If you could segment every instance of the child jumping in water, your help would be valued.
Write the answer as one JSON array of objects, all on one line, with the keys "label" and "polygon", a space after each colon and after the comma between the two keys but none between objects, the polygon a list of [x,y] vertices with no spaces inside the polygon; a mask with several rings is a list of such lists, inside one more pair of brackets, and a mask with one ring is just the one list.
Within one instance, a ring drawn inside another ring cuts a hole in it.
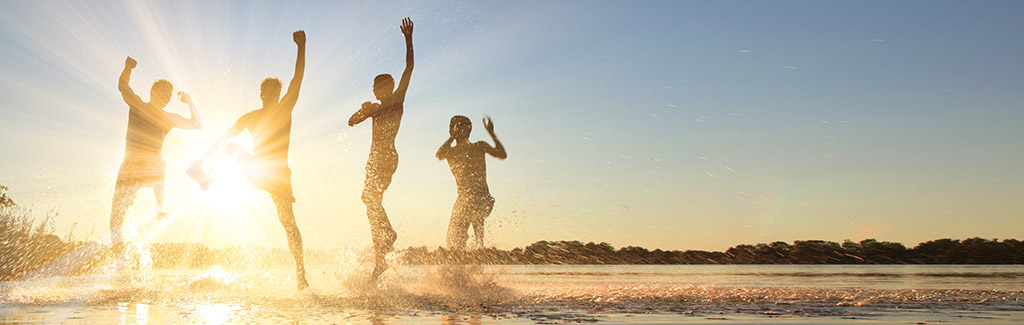
[{"label": "child jumping in water", "polygon": [[[261,108],[252,111],[242,116],[209,147],[189,168],[188,172],[205,191],[213,180],[202,169],[203,162],[220,150],[227,155],[236,159],[243,167],[243,175],[251,185],[267,192],[276,205],[279,219],[286,233],[288,244],[296,264],[296,277],[298,290],[302,290],[309,286],[305,276],[302,238],[293,213],[294,198],[291,181],[291,170],[288,166],[288,158],[293,110],[296,105],[304,74],[306,35],[302,30],[293,33],[293,40],[297,47],[297,55],[293,77],[285,94],[281,97],[282,82],[276,78],[267,78],[262,82],[260,95],[263,104]],[[254,154],[250,154],[238,145],[232,144],[225,146],[231,139],[247,128],[251,134],[254,146]]]},{"label": "child jumping in water", "polygon": [[112,205],[110,220],[110,233],[112,246],[119,246],[123,244],[122,226],[127,208],[131,205],[136,192],[142,187],[149,187],[153,189],[158,208],[158,217],[167,216],[163,209],[164,193],[165,163],[162,157],[163,142],[170,131],[175,128],[194,130],[200,129],[202,125],[199,114],[190,96],[184,92],[178,92],[181,101],[189,105],[190,115],[187,119],[180,115],[163,110],[172,98],[173,85],[169,81],[162,79],[155,81],[151,88],[149,101],[145,102],[134,92],[129,83],[132,70],[136,68],[137,61],[128,56],[119,80],[118,87],[124,101],[129,107],[129,112],[124,159],[118,173]]},{"label": "child jumping in water", "polygon": [[451,218],[447,234],[447,246],[451,249],[460,249],[465,248],[468,238],[468,229],[471,224],[474,230],[476,247],[483,248],[484,222],[491,212],[495,201],[489,192],[486,174],[485,154],[504,160],[507,156],[505,149],[494,133],[494,127],[490,118],[485,116],[483,120],[484,126],[495,143],[494,147],[483,141],[473,143],[468,140],[473,126],[470,119],[464,116],[458,115],[451,118],[449,131],[450,137],[438,150],[435,157],[440,160],[447,160],[452,173],[456,181],[458,192],[458,197],[453,207]]},{"label": "child jumping in water", "polygon": [[373,92],[380,103],[365,102],[360,109],[351,116],[348,122],[348,126],[354,126],[372,117],[372,138],[370,152],[366,167],[365,184],[362,199],[366,206],[375,252],[375,266],[372,277],[376,279],[387,267],[384,260],[385,255],[392,251],[397,235],[390,223],[382,203],[384,191],[389,187],[398,165],[398,155],[395,146],[395,141],[404,110],[404,100],[409,84],[413,67],[413,52],[412,41],[413,23],[408,17],[402,20],[400,29],[405,38],[406,48],[406,67],[396,89],[393,77],[387,73],[374,77]]}]

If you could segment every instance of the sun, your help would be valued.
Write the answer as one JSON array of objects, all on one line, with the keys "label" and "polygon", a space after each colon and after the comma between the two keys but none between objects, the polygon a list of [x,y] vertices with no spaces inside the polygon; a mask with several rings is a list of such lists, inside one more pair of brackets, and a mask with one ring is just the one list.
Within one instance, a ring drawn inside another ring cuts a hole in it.
[{"label": "sun", "polygon": [[[182,202],[188,206],[182,207],[184,217],[163,238],[170,241],[181,241],[183,237],[188,237],[190,241],[200,242],[215,247],[238,245],[259,245],[268,243],[265,236],[274,235],[273,228],[275,209],[269,196],[266,192],[254,187],[246,181],[245,173],[253,171],[244,168],[232,155],[216,154],[203,164],[202,168],[212,180],[209,187],[203,192],[195,185],[196,192],[183,198]],[[251,150],[243,144],[238,145],[246,150]]]},{"label": "sun", "polygon": [[210,162],[208,168],[210,177],[214,179],[206,193],[217,202],[228,203],[242,202],[247,200],[250,193],[256,191],[253,187],[247,183],[242,173],[242,167],[238,162],[231,158],[224,155],[220,155]]},{"label": "sun", "polygon": [[[268,197],[265,193],[249,184],[246,180],[244,173],[258,172],[244,167],[230,155],[219,154],[205,164],[204,168],[213,180],[209,188],[202,195],[202,204],[210,210],[206,210],[210,215],[222,220],[227,219],[250,218],[263,206]],[[251,177],[259,175],[247,175]]]}]

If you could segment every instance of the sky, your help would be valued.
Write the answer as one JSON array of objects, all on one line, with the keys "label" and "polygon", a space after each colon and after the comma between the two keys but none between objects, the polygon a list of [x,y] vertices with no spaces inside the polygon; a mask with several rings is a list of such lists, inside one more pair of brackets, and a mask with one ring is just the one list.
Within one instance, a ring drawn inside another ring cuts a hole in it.
[{"label": "sky", "polygon": [[[128,217],[137,237],[152,242],[192,241],[215,247],[246,245],[285,247],[286,241],[269,196],[226,174],[204,193],[183,171],[239,116],[260,106],[259,84],[267,76],[290,81],[296,54],[291,32],[307,31],[306,74],[293,116],[291,154],[296,218],[307,248],[370,247],[369,227],[360,197],[370,140],[369,124],[347,127],[347,119],[363,102],[373,100],[371,81],[379,73],[399,75],[404,68],[404,42],[398,27],[404,16],[414,20],[415,66],[396,143],[401,163],[383,203],[399,236],[396,246],[442,246],[457,188],[446,163],[433,157],[446,138],[449,118],[463,114],[475,121],[472,139],[493,142],[479,124],[485,114],[493,118],[496,134],[508,150],[508,160],[487,159],[489,185],[497,204],[487,222],[488,245],[509,249],[541,240],[580,240],[649,248],[721,250],[738,244],[815,239],[836,241],[872,238],[913,244],[936,238],[1024,238],[1024,128],[1023,3],[1008,1],[704,1],[269,2],[265,1],[8,1],[0,15],[0,178],[14,200],[40,218],[51,212],[58,235],[107,242],[111,197],[123,151],[128,109],[116,88],[126,55],[139,61],[130,84],[144,100],[153,81],[164,77],[192,96],[205,123],[202,131],[172,130],[165,143],[168,221],[155,221],[152,191],[140,190]],[[175,99],[165,110],[187,115],[187,107]],[[251,149],[250,136],[245,132],[232,141]]]}]

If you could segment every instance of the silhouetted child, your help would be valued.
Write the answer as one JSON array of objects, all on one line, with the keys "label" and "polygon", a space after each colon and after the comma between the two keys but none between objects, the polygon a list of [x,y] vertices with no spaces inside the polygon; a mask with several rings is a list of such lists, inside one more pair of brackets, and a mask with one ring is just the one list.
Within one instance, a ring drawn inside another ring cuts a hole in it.
[{"label": "silhouetted child", "polygon": [[[452,213],[447,235],[447,246],[451,249],[461,249],[465,247],[468,239],[468,226],[473,226],[477,247],[483,248],[484,221],[489,215],[493,208],[495,200],[489,193],[486,174],[485,154],[504,160],[507,156],[505,149],[494,133],[494,127],[489,117],[483,117],[483,124],[495,143],[495,148],[483,141],[473,143],[468,140],[473,126],[470,119],[464,116],[458,115],[451,118],[449,132],[451,137],[437,150],[436,157],[440,160],[447,160],[457,185],[458,197],[453,207]],[[454,141],[455,147],[451,146]]]},{"label": "silhouetted child", "polygon": [[[306,34],[301,30],[293,33],[293,40],[297,47],[297,55],[293,77],[285,94],[281,97],[282,82],[276,78],[267,78],[262,82],[260,94],[263,106],[242,116],[201,155],[187,171],[200,185],[205,191],[213,180],[201,167],[204,161],[223,147],[222,153],[234,158],[242,167],[242,174],[249,184],[268,193],[276,206],[279,219],[286,233],[290,250],[296,263],[297,288],[301,290],[309,287],[305,276],[302,238],[293,213],[294,196],[291,181],[291,170],[288,165],[288,158],[293,110],[297,102],[304,74],[306,41]],[[254,154],[250,154],[238,145],[232,144],[225,146],[229,140],[248,128],[253,141]]]},{"label": "silhouetted child", "polygon": [[406,67],[396,90],[393,77],[387,73],[374,77],[373,92],[380,103],[365,102],[358,111],[351,116],[348,125],[354,126],[372,117],[372,138],[370,152],[366,167],[366,173],[362,200],[366,206],[375,252],[375,266],[372,277],[376,279],[387,268],[384,258],[386,254],[392,251],[397,235],[392,226],[382,204],[384,191],[389,187],[398,165],[398,155],[395,146],[395,141],[404,110],[404,102],[414,64],[412,42],[413,22],[408,18],[404,18],[399,30],[404,34],[407,51],[406,56]]},{"label": "silhouetted child", "polygon": [[186,119],[180,115],[162,110],[172,98],[173,86],[169,81],[162,79],[155,81],[151,88],[149,101],[145,102],[133,91],[129,84],[131,73],[138,63],[132,58],[127,56],[124,68],[119,79],[118,88],[124,101],[129,107],[124,158],[118,173],[113,199],[109,226],[112,246],[120,246],[123,241],[121,230],[127,208],[131,205],[136,193],[140,188],[149,187],[153,189],[158,208],[158,217],[167,216],[163,210],[164,190],[164,182],[166,166],[162,156],[162,146],[167,135],[173,128],[190,129],[200,129],[202,125],[199,114],[189,95],[183,92],[178,92],[181,101],[189,105],[190,118]]}]

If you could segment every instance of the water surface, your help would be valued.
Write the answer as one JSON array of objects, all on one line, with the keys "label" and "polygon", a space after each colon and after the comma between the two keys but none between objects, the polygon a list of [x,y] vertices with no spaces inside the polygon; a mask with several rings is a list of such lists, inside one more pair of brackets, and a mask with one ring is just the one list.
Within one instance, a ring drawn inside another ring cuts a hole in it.
[{"label": "water surface", "polygon": [[554,323],[605,322],[913,322],[1023,322],[1024,314],[1024,266],[868,265],[563,265],[521,266],[401,266],[387,272],[380,285],[367,285],[365,268],[340,269],[320,265],[310,268],[312,291],[297,293],[290,268],[232,270],[220,268],[197,270],[147,270],[68,277],[43,277],[0,284],[0,322],[137,323],[194,322],[202,323],[299,322],[326,323],[351,322]]}]

